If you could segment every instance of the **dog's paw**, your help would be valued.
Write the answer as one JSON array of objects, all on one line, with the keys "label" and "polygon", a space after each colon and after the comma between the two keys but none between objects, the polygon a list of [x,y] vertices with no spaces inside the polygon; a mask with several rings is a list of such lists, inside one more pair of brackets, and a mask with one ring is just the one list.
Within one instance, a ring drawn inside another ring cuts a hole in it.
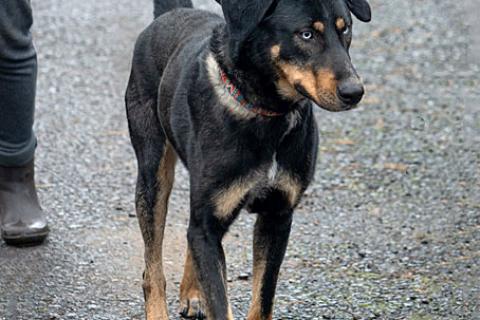
[{"label": "dog's paw", "polygon": [[191,319],[202,320],[207,319],[206,314],[204,310],[204,303],[197,297],[189,297],[191,298],[186,298],[181,300],[180,315],[185,319]]}]

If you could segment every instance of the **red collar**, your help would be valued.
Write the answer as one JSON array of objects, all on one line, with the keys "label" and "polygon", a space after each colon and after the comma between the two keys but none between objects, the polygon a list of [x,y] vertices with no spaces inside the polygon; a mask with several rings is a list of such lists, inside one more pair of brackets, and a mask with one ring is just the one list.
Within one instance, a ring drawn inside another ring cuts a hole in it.
[{"label": "red collar", "polygon": [[241,93],[239,89],[232,83],[224,71],[220,67],[219,69],[220,77],[225,88],[228,93],[243,107],[249,111],[267,117],[275,117],[284,115],[284,113],[280,113],[264,109],[254,104],[248,102]]}]

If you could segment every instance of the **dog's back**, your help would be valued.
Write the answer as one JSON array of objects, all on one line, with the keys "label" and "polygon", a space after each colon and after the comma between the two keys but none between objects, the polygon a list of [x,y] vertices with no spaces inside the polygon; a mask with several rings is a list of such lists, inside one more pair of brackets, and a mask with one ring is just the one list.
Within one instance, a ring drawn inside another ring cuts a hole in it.
[{"label": "dog's back", "polygon": [[[194,10],[190,0],[155,0],[155,11],[154,9],[156,19],[142,32],[136,42],[132,64],[132,72],[130,82],[135,82],[135,86],[143,99],[156,101],[157,97],[158,89],[161,78],[167,64],[174,51],[178,50],[184,45],[193,37],[209,37],[211,28],[205,27],[206,24],[212,24],[212,27],[222,21],[221,18],[215,14],[200,10]],[[151,67],[156,65],[156,69]]]},{"label": "dog's back", "polygon": [[157,18],[161,15],[165,13],[173,10],[179,8],[192,8],[193,6],[191,0],[154,0],[154,17]]},{"label": "dog's back", "polygon": [[[193,9],[191,0],[155,0],[154,10],[156,19],[139,35],[135,45],[131,72],[125,98],[126,102],[128,120],[132,143],[139,158],[146,157],[145,161],[152,165],[158,166],[157,154],[163,141],[151,141],[150,137],[164,137],[164,129],[161,125],[158,116],[158,96],[160,83],[167,66],[174,56],[177,60],[181,51],[185,65],[189,63],[194,57],[200,39],[205,39],[211,36],[211,31],[218,23],[223,23],[223,19],[214,13]],[[150,149],[152,154],[141,155],[144,151]],[[144,142],[146,141],[153,145],[145,147]],[[167,109],[167,104],[163,104]]]}]

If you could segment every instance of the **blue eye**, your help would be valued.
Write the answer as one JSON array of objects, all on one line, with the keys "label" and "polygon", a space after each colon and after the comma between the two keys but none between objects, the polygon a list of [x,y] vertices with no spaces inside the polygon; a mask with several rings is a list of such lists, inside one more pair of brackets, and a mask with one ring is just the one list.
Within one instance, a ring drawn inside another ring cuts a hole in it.
[{"label": "blue eye", "polygon": [[313,38],[313,33],[309,31],[303,31],[305,32],[301,32],[301,37],[305,40],[309,40]]},{"label": "blue eye", "polygon": [[345,35],[348,35],[350,32],[350,27],[349,26],[345,26],[345,27],[342,33]]}]

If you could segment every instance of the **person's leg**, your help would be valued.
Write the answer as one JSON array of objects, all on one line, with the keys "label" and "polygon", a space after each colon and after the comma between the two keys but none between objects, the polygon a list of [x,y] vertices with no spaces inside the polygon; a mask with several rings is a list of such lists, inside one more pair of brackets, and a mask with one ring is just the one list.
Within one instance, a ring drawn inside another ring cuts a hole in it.
[{"label": "person's leg", "polygon": [[48,233],[48,229],[45,217],[39,205],[34,183],[34,166],[33,162],[36,140],[32,130],[34,114],[37,68],[36,53],[32,41],[30,30],[33,21],[30,0],[1,0],[0,5],[0,225],[2,237],[8,244],[33,244],[43,241]]}]

